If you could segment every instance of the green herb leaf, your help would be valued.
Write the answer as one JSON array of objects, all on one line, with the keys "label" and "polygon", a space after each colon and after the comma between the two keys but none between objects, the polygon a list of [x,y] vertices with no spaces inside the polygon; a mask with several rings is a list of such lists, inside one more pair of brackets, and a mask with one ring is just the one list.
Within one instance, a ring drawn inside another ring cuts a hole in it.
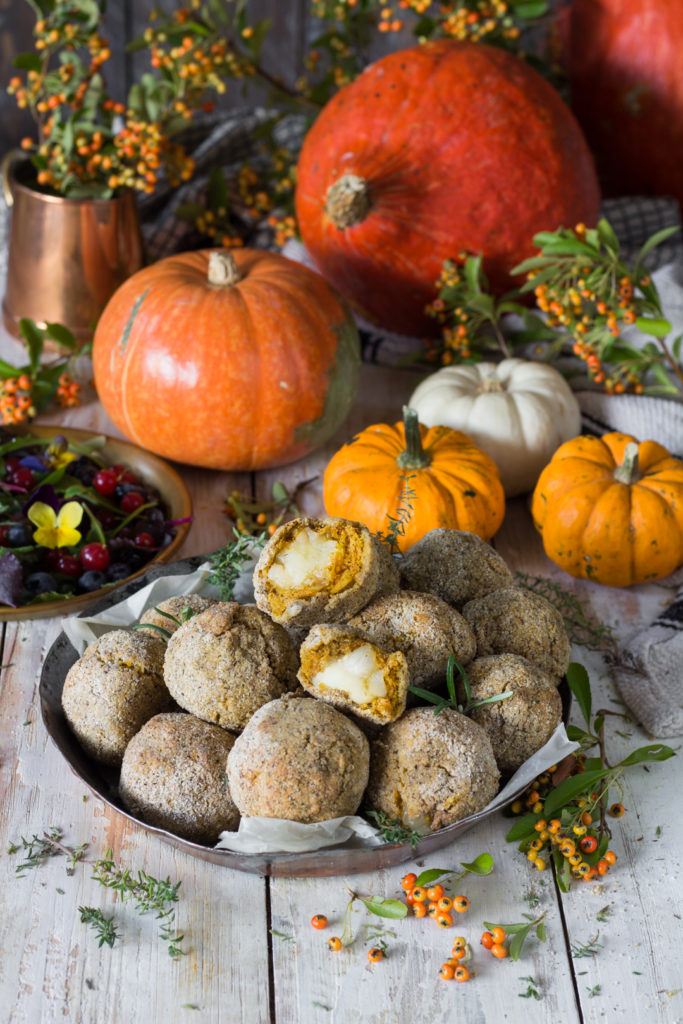
[{"label": "green herb leaf", "polygon": [[484,852],[476,857],[473,862],[461,862],[463,867],[470,873],[478,875],[488,875],[493,871],[494,865],[494,861],[492,856],[489,852]]},{"label": "green herb leaf", "polygon": [[618,763],[618,767],[623,767],[648,762],[657,762],[666,760],[675,755],[674,749],[660,743],[654,743],[636,749]]},{"label": "green herb leaf", "polygon": [[408,906],[399,900],[391,898],[381,899],[375,898],[365,899],[361,898],[361,901],[369,912],[385,918],[397,919],[401,919],[406,917],[408,913]]},{"label": "green herb leaf", "polygon": [[592,703],[590,683],[588,674],[584,666],[576,662],[572,662],[567,669],[567,680],[569,687],[576,699],[583,716],[589,729],[591,722]]},{"label": "green herb leaf", "polygon": [[566,779],[549,794],[545,801],[543,813],[547,816],[552,814],[570,802],[576,797],[585,792],[593,790],[596,783],[610,774],[609,768],[598,771],[586,771],[578,775],[572,776]]},{"label": "green herb leaf", "polygon": [[529,833],[534,831],[534,825],[540,818],[540,814],[530,813],[523,816],[517,819],[506,835],[507,842],[514,842],[526,837]]}]

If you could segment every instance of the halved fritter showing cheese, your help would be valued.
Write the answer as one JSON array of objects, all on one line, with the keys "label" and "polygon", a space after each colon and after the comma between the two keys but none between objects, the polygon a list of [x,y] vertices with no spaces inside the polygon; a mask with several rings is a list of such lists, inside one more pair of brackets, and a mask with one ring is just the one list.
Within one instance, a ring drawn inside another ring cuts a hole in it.
[{"label": "halved fritter showing cheese", "polygon": [[373,642],[361,631],[347,626],[326,624],[313,627],[300,649],[301,667],[297,676],[303,687],[314,696],[344,710],[380,725],[395,721],[405,710],[409,675],[406,657],[399,651],[393,651]]},{"label": "halved fritter showing cheese", "polygon": [[311,626],[318,623],[343,621],[364,607],[378,592],[398,587],[398,573],[369,530],[360,523],[334,518],[325,519],[301,518],[282,525],[273,535],[262,551],[254,573],[254,592],[257,605],[277,622],[289,626]]}]

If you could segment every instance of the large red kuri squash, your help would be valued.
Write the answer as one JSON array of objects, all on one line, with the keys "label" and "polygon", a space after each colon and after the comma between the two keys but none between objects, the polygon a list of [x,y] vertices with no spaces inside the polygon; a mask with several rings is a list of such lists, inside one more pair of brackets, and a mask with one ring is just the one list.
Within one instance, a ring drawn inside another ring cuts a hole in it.
[{"label": "large red kuri squash", "polygon": [[380,325],[406,334],[438,333],[438,325],[424,315],[424,308],[436,295],[435,285],[444,261],[464,250],[484,254],[484,266],[492,286],[499,292],[512,286],[509,270],[533,252],[532,237],[538,231],[596,222],[600,197],[591,155],[574,117],[553,87],[518,57],[482,44],[442,40],[391,54],[372,65],[327,104],[306,136],[299,161],[296,207],[302,238],[325,277],[362,313]]},{"label": "large red kuri squash", "polygon": [[573,0],[568,12],[567,63],[571,84],[572,104],[595,155],[601,179],[608,194],[650,194],[675,196],[683,204],[683,0]]},{"label": "large red kuri squash", "polygon": [[360,359],[357,330],[347,307],[321,276],[274,253],[238,249],[230,254],[211,249],[168,257],[138,272],[118,289],[104,310],[96,330],[93,351],[95,386],[107,413],[119,429],[134,442],[167,458],[210,468],[240,470],[280,465],[302,457],[329,438],[344,419],[355,397]]}]

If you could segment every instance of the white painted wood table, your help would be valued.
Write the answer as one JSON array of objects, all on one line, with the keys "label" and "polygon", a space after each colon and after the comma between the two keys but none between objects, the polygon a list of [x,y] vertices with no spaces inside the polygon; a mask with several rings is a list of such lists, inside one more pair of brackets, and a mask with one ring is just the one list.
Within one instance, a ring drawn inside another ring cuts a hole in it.
[{"label": "white painted wood table", "polygon": [[[15,1024],[151,1024],[188,1021],[257,1024],[336,1024],[402,1022],[409,1024],[531,1022],[562,1024],[632,1021],[648,1024],[683,1023],[681,758],[628,772],[622,795],[628,813],[613,825],[617,866],[597,884],[584,882],[561,896],[549,870],[539,874],[504,836],[510,823],[498,813],[425,862],[427,867],[455,867],[487,850],[496,866],[490,878],[471,878],[461,885],[472,905],[451,931],[441,931],[427,918],[384,923],[396,933],[384,962],[370,966],[362,940],[337,954],[327,951],[327,936],[339,933],[347,895],[344,878],[267,879],[202,862],[179,852],[109,811],[72,772],[45,732],[39,710],[38,685],[42,660],[62,627],[59,618],[3,624],[0,688],[0,833],[0,1021]],[[196,518],[181,556],[214,550],[229,539],[222,503],[233,488],[266,495],[276,479],[290,487],[319,473],[336,447],[368,423],[396,418],[415,381],[412,372],[365,367],[358,402],[348,422],[325,449],[291,466],[267,473],[234,475],[180,468],[193,494]],[[53,826],[63,829],[67,845],[87,843],[94,858],[111,846],[120,865],[182,883],[177,920],[188,954],[173,961],[158,938],[155,919],[138,916],[90,878],[90,869],[81,865],[67,877],[64,858],[56,857],[20,878],[14,877],[18,855],[4,855],[10,843]],[[619,591],[562,579],[567,586],[591,600],[594,609],[625,638],[671,600],[671,590],[654,585]],[[495,960],[477,944],[483,921],[519,921],[528,909],[523,896],[533,886],[547,915],[547,943],[529,942],[519,962]],[[495,545],[513,569],[559,578],[563,575],[544,556],[523,500],[511,501]],[[466,984],[440,981],[438,971],[459,932],[473,941],[475,978]],[[93,905],[113,914],[124,939],[113,948],[97,946],[95,933],[79,922],[78,905]],[[615,707],[616,690],[600,658],[576,647],[573,655],[591,669],[595,706]],[[394,896],[407,866],[349,878],[358,892]],[[116,433],[95,401],[44,420]],[[649,741],[639,726],[616,720],[624,738],[610,733],[609,745],[614,756]],[[321,512],[319,481],[304,491],[301,505],[311,515]],[[598,955],[575,960],[570,945],[584,944],[599,933]],[[331,927],[319,933],[309,923],[314,913],[327,914]],[[534,979],[542,999],[523,998],[529,976]],[[609,917],[601,924],[595,916],[608,905]]]}]

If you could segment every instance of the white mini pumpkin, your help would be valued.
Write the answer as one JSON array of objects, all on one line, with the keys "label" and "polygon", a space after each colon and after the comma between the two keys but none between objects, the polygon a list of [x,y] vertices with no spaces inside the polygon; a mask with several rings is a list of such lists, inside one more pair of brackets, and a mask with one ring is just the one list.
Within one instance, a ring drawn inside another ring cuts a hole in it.
[{"label": "white mini pumpkin", "polygon": [[442,368],[419,383],[408,404],[417,411],[420,422],[427,426],[443,425],[464,432],[494,460],[499,470],[506,496],[510,497],[533,489],[542,470],[560,445],[580,433],[580,408],[568,384],[558,371],[544,363],[513,358],[508,358],[497,364],[486,362]]}]

